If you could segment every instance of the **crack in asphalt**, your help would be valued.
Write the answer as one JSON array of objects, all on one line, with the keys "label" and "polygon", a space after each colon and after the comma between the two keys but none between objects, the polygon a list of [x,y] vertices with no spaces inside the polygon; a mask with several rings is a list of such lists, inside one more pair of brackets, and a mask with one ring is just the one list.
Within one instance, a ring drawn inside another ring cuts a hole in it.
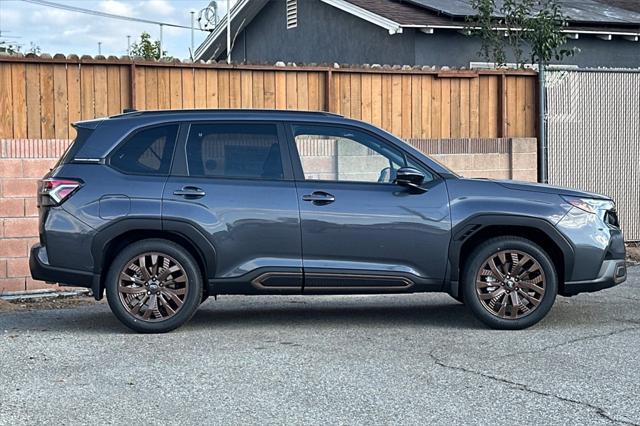
[{"label": "crack in asphalt", "polygon": [[[583,301],[594,304],[610,305],[612,301],[606,301],[598,300],[594,298],[588,298]],[[612,295],[611,297],[615,299],[627,300],[630,301],[639,302],[640,298],[626,296]],[[575,302],[565,301],[564,301],[560,303],[562,303],[570,305]]]},{"label": "crack in asphalt", "polygon": [[625,296],[615,296],[613,297],[620,298],[625,300],[636,301],[640,301],[640,298]]},{"label": "crack in asphalt", "polygon": [[[500,357],[503,358],[519,355],[530,354],[536,354],[544,352],[548,350],[555,349],[565,346],[580,342],[608,337],[630,331],[640,330],[640,327],[628,327],[621,329],[612,331],[607,333],[592,335],[585,336],[568,340],[557,344],[547,346],[534,350],[515,352],[506,354]],[[620,322],[628,322],[634,324],[640,324],[640,323],[632,320],[620,320]]]},{"label": "crack in asphalt", "polygon": [[474,375],[500,383],[523,391],[541,396],[553,398],[565,403],[570,403],[594,411],[597,415],[610,422],[615,423],[633,426],[640,426],[640,424],[625,420],[616,419],[612,417],[602,408],[589,403],[534,389],[525,384],[517,382],[504,378],[485,373],[460,366],[447,364],[436,356],[433,350],[428,354],[437,366],[447,369]]}]

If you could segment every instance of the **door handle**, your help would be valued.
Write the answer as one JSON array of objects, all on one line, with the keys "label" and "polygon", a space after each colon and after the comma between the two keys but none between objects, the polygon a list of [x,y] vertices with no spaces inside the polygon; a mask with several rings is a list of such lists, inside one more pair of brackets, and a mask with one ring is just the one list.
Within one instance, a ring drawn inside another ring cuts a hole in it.
[{"label": "door handle", "polygon": [[182,190],[177,190],[172,193],[177,196],[182,196],[186,198],[198,198],[202,197],[206,195],[205,191],[197,187],[191,186],[186,186],[181,189]]},{"label": "door handle", "polygon": [[312,202],[317,205],[327,204],[331,203],[335,201],[335,197],[331,194],[321,191],[314,191],[312,194],[303,195],[302,200]]}]

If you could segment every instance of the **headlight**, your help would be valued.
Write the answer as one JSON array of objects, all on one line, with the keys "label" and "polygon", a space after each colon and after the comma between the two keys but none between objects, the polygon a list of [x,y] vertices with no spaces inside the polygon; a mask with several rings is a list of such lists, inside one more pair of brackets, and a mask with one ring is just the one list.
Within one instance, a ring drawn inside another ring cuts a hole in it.
[{"label": "headlight", "polygon": [[575,197],[563,196],[562,198],[570,204],[575,207],[589,213],[596,214],[610,210],[615,209],[615,203],[610,200],[595,199],[587,198],[581,198]]}]

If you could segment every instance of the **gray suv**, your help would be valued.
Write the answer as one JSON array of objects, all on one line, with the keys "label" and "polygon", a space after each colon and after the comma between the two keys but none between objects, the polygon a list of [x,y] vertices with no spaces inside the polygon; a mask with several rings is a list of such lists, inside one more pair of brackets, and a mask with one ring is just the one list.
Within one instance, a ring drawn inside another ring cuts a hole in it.
[{"label": "gray suv", "polygon": [[610,287],[626,280],[625,248],[613,201],[606,196],[537,184],[462,178],[394,136],[372,125],[323,112],[227,110],[189,110],[181,111],[130,111],[117,116],[76,123],[77,138],[55,167],[42,179],[39,190],[40,242],[31,249],[30,266],[33,279],[91,288],[96,300],[106,293],[111,310],[125,325],[139,332],[166,332],[186,323],[207,296],[225,294],[275,294],[288,295],[445,292],[466,305],[479,320],[496,329],[521,329],[539,322],[549,311],[557,295],[569,296]]}]

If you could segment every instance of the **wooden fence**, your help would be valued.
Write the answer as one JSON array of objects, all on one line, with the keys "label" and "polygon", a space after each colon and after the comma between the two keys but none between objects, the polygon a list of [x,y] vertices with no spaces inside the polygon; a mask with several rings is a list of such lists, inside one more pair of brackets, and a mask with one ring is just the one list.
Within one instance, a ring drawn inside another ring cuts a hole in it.
[{"label": "wooden fence", "polygon": [[149,109],[214,108],[268,108],[330,111],[370,122],[407,139],[536,137],[536,74],[525,71],[485,71],[399,70],[376,68],[285,67],[214,64],[197,64],[66,58],[9,57],[0,57],[0,139],[72,139],[75,133],[70,124],[76,121],[120,113],[125,108]]}]

